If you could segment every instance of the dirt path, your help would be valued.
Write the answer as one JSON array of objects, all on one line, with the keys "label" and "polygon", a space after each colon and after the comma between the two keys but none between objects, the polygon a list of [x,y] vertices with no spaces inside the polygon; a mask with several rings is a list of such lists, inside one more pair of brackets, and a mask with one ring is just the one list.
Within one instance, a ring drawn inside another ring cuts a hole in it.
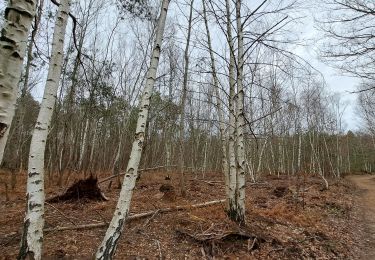
[{"label": "dirt path", "polygon": [[362,205],[364,215],[363,215],[366,227],[366,233],[367,237],[366,241],[367,249],[362,259],[375,259],[375,176],[371,175],[353,175],[348,177],[348,179],[355,183],[363,192],[361,194],[360,202]]}]

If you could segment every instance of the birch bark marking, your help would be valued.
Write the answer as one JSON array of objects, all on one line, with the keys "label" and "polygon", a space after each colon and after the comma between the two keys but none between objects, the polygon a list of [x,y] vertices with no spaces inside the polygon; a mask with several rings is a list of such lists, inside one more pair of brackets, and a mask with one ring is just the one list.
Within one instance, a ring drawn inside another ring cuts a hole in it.
[{"label": "birch bark marking", "polygon": [[70,0],[61,0],[60,5],[58,9],[54,31],[49,69],[42,102],[38,117],[34,130],[31,142],[28,168],[27,191],[27,212],[24,221],[23,235],[18,259],[23,259],[30,257],[33,259],[41,259],[42,251],[44,216],[44,202],[45,198],[44,189],[44,160],[46,143],[59,83],[61,72],[63,57],[64,40],[70,5]]},{"label": "birch bark marking", "polygon": [[13,1],[8,1],[8,5],[5,10],[5,23],[1,31],[0,42],[0,55],[1,59],[0,64],[0,163],[2,162],[5,148],[9,133],[10,126],[15,112],[15,106],[18,89],[18,83],[21,75],[22,67],[27,45],[28,35],[36,10],[37,0],[29,0],[27,1],[15,0]]},{"label": "birch bark marking", "polygon": [[212,74],[214,85],[214,89],[216,97],[216,105],[219,121],[219,128],[221,140],[222,158],[222,169],[224,174],[225,180],[225,186],[227,198],[229,195],[229,172],[227,154],[226,141],[225,126],[223,113],[222,106],[222,102],[219,95],[219,83],[217,75],[215,61],[211,41],[211,37],[208,24],[206,7],[205,0],[202,0],[203,8],[203,15],[205,26],[207,38],[207,42],[210,56],[211,64]]},{"label": "birch bark marking", "polygon": [[237,142],[236,146],[237,156],[237,184],[236,203],[237,201],[236,210],[236,216],[233,216],[238,223],[245,223],[245,190],[246,186],[245,171],[245,163],[244,138],[244,127],[245,123],[244,114],[244,100],[243,77],[244,56],[243,35],[243,31],[241,19],[241,0],[236,0],[236,17],[238,38],[237,41],[238,45],[237,51],[238,55],[237,72],[237,94],[236,119],[237,117],[236,126],[236,134]]},{"label": "birch bark marking", "polygon": [[160,57],[161,47],[165,26],[165,22],[170,1],[168,0],[163,0],[160,15],[158,20],[150,66],[147,72],[145,87],[140,104],[135,136],[122,187],[116,208],[113,217],[103,240],[100,245],[96,254],[96,259],[112,259],[116,249],[118,241],[122,233],[125,221],[128,214],[133,191],[138,174],[138,169],[141,158],[147,120],[149,110],[150,100],[153,89]]}]

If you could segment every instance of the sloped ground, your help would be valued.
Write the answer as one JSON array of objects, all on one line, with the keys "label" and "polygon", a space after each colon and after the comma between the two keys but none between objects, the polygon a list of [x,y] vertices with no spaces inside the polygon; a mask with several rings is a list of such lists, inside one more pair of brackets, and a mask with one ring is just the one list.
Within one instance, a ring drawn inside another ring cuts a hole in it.
[{"label": "sloped ground", "polygon": [[[363,230],[361,212],[356,199],[357,191],[349,180],[331,181],[330,190],[323,190],[321,179],[308,177],[298,179],[285,176],[276,177],[266,176],[256,184],[249,183],[247,189],[247,212],[246,216],[247,226],[239,228],[226,217],[224,206],[220,204],[197,209],[156,214],[150,217],[128,222],[120,242],[115,259],[170,259],[242,259],[359,259],[359,253],[363,247]],[[194,175],[188,175],[188,195],[185,199],[178,196],[177,174],[170,174],[172,180],[165,180],[166,172],[150,172],[144,174],[138,183],[134,194],[131,213],[139,213],[179,205],[190,205],[207,201],[223,199],[225,192],[221,175],[216,173],[207,173],[204,181],[196,180]],[[107,183],[103,183],[101,187],[109,201],[93,202],[82,200],[75,202],[67,202],[51,203],[46,205],[46,228],[100,223],[110,221],[119,192],[113,184],[111,190],[106,190]],[[91,259],[104,235],[106,228],[102,228],[47,232],[44,241],[44,259]],[[14,191],[9,191],[9,201],[6,202],[4,185],[0,184],[1,203],[0,208],[0,259],[15,259],[18,249],[25,202],[25,176],[18,176],[17,186]],[[164,197],[159,190],[162,184],[174,185],[177,195]],[[48,197],[64,191],[53,185],[47,186]],[[236,236],[224,237],[228,232],[247,233],[247,237]],[[9,176],[2,172],[0,180],[9,181]],[[197,238],[212,238],[206,240]],[[102,175],[99,179],[106,177]]]}]

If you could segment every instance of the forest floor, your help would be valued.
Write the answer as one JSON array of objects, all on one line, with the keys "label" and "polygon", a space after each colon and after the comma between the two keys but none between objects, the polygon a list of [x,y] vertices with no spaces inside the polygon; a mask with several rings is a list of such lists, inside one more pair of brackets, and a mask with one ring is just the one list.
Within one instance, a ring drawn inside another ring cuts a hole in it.
[{"label": "forest floor", "polygon": [[[149,217],[128,221],[118,246],[115,259],[303,259],[362,259],[375,259],[373,252],[367,252],[366,256],[360,254],[373,246],[375,230],[374,212],[365,208],[375,208],[375,176],[356,176],[340,180],[330,180],[330,188],[325,191],[320,178],[305,175],[298,178],[287,176],[265,176],[256,183],[248,182],[246,194],[246,226],[240,228],[226,217],[223,204],[217,204],[200,208],[189,208],[185,210],[165,212],[157,211]],[[55,227],[72,227],[80,225],[105,223],[110,221],[120,191],[115,183],[110,190],[107,182],[100,185],[108,200],[96,202],[83,199],[78,201],[50,203],[46,204],[45,220],[47,232],[44,237],[44,259],[92,259],[95,252],[106,230],[105,226],[75,230],[55,231]],[[201,175],[187,174],[187,196],[183,198],[179,196],[177,174],[170,174],[171,180],[166,180],[166,172],[145,172],[137,183],[131,207],[131,214],[139,213],[178,206],[187,206],[210,201],[224,199],[225,191],[222,175],[215,173],[208,173]],[[4,182],[10,183],[9,173],[0,172],[0,259],[15,259],[18,251],[25,206],[25,174],[17,175],[17,184],[14,190],[9,189],[6,199]],[[47,198],[62,192],[75,181],[71,176],[61,188],[46,181]],[[175,186],[176,192],[169,192],[167,196],[160,192],[162,184]],[[103,173],[98,180],[107,177]],[[365,209],[369,215],[362,214]],[[373,232],[369,233],[369,226]]]}]

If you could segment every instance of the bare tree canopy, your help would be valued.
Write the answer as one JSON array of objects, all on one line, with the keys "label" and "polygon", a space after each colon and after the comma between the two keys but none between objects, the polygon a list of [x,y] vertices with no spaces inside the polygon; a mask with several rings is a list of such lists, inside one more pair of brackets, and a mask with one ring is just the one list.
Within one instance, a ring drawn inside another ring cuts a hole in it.
[{"label": "bare tree canopy", "polygon": [[334,65],[345,73],[364,79],[374,80],[375,78],[375,26],[375,3],[370,0],[324,0],[322,8],[326,10],[318,19],[319,23],[319,27],[324,33],[324,42],[321,49],[321,57],[330,64]]}]

